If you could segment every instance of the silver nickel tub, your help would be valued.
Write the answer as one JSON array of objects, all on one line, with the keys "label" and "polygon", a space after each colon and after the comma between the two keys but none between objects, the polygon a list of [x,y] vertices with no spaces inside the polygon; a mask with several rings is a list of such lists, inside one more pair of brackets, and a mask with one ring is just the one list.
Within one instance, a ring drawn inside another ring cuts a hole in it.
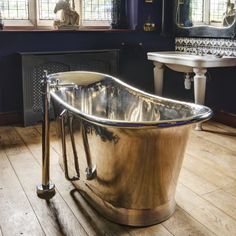
[{"label": "silver nickel tub", "polygon": [[65,176],[78,188],[80,192],[93,207],[108,219],[121,224],[136,226],[144,226],[162,222],[172,215],[175,209],[175,193],[177,182],[183,159],[186,145],[192,124],[205,121],[211,117],[212,111],[204,106],[172,100],[152,95],[136,89],[109,75],[92,72],[79,71],[75,72],[66,72],[45,76],[43,85],[44,99],[43,146],[43,173],[42,184],[38,186],[37,193],[40,198],[51,198],[55,193],[54,186],[49,180],[49,119],[48,115],[50,98],[52,102],[55,115],[58,119],[58,134],[62,141],[62,156],[60,162],[65,172]]}]

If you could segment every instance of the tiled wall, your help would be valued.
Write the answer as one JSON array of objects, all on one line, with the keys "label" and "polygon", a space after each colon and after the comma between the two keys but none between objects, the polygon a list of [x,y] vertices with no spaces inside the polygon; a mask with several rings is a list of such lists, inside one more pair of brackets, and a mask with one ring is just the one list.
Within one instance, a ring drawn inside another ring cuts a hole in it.
[{"label": "tiled wall", "polygon": [[176,37],[175,40],[175,47],[176,51],[180,51],[184,52],[195,53],[211,54],[223,56],[223,55],[228,56],[236,56],[236,40],[232,39],[223,39],[203,38],[198,38],[180,37]]}]

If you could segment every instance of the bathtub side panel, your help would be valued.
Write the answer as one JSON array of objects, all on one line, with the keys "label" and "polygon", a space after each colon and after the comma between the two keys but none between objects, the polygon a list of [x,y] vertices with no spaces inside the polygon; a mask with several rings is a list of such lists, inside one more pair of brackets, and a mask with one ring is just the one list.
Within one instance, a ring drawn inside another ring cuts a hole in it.
[{"label": "bathtub side panel", "polygon": [[[102,127],[88,124],[87,133],[91,156],[92,164],[96,166],[96,177],[92,180],[86,180],[85,174],[86,162],[86,158],[82,138],[80,126],[80,120],[76,119],[73,126],[77,152],[80,165],[81,180],[77,182],[78,186],[83,181],[96,195],[113,206],[118,208],[137,209],[153,209],[168,203],[169,202],[174,202],[174,198],[176,186],[184,155],[184,153],[189,132],[191,126],[183,126],[161,129],[127,129]],[[70,171],[74,175],[74,158],[69,136],[67,134],[67,152]]]}]

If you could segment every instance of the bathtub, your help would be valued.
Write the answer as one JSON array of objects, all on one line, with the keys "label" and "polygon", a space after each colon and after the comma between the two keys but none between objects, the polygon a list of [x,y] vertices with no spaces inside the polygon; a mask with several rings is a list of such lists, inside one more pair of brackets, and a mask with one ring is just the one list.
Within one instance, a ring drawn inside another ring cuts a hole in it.
[{"label": "bathtub", "polygon": [[43,141],[43,183],[38,188],[38,196],[44,198],[55,195],[54,186],[49,180],[49,118],[48,114],[50,99],[53,103],[54,114],[57,118],[58,136],[61,140],[62,152],[60,163],[67,179],[73,182],[83,196],[97,211],[110,220],[120,224],[136,226],[146,226],[162,222],[172,215],[175,210],[175,192],[178,179],[190,130],[194,123],[205,121],[211,117],[212,111],[205,106],[172,100],[152,95],[139,90],[109,75],[92,72],[77,71],[79,72],[66,72],[45,76],[44,85],[44,106]]}]

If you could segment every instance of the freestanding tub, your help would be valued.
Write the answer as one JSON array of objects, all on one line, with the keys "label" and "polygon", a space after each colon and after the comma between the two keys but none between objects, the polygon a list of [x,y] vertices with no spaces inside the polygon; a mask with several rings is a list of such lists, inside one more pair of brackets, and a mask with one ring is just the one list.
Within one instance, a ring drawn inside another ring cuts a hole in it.
[{"label": "freestanding tub", "polygon": [[[202,122],[210,118],[212,113],[210,109],[204,106],[167,99],[146,93],[132,87],[109,75],[91,72],[66,72],[47,76],[44,84],[46,85],[45,112],[49,111],[48,104],[51,96],[55,115],[58,119],[58,134],[62,141],[62,157],[60,162],[63,167],[67,179],[71,180],[90,204],[99,212],[110,220],[122,224],[136,226],[144,226],[162,222],[172,215],[175,209],[175,193],[177,182],[183,159],[188,136],[193,123]],[[48,117],[46,113],[43,129],[43,184],[38,187],[38,196],[44,198],[54,190],[54,185],[49,182],[49,140],[48,136],[49,126]]]}]

